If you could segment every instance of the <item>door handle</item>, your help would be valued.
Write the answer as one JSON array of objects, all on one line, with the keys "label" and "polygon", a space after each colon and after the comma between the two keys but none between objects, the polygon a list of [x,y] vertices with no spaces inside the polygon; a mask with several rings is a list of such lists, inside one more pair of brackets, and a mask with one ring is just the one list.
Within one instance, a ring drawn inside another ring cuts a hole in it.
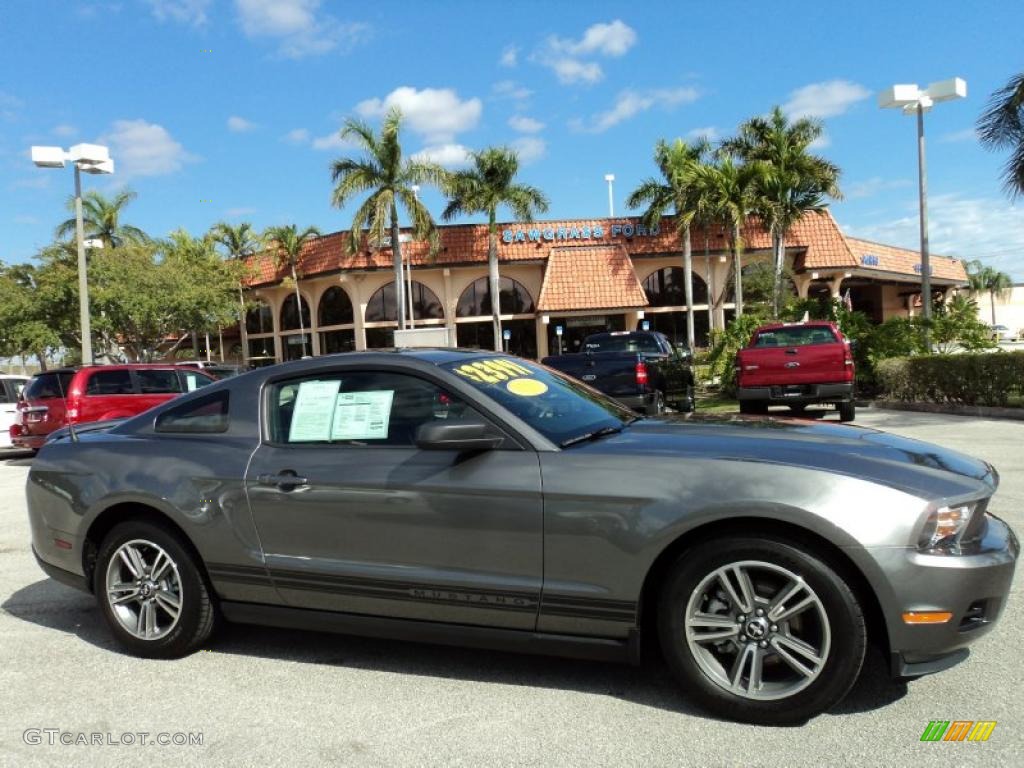
[{"label": "door handle", "polygon": [[290,490],[299,486],[308,485],[308,479],[286,470],[279,474],[261,474],[257,476],[257,482],[262,485],[278,487],[282,490]]}]

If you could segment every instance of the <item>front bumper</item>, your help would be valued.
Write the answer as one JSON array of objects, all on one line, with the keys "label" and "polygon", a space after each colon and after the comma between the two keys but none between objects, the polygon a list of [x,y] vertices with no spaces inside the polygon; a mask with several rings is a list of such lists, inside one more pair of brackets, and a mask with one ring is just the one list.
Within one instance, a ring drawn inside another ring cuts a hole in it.
[{"label": "front bumper", "polygon": [[[912,677],[939,671],[962,661],[967,655],[966,648],[993,628],[1001,615],[1008,597],[1019,552],[1019,542],[1011,529],[999,518],[988,516],[987,529],[976,554],[960,555],[932,555],[897,547],[873,548],[869,551],[888,578],[892,593],[882,606],[888,628],[893,674],[899,677]],[[903,618],[905,612],[948,612],[953,615],[948,622],[929,624],[906,624]]]},{"label": "front bumper", "polygon": [[755,401],[773,405],[781,405],[850,402],[853,398],[854,382],[839,382],[837,383],[805,384],[789,386],[739,387],[738,391],[738,399],[742,401]]}]

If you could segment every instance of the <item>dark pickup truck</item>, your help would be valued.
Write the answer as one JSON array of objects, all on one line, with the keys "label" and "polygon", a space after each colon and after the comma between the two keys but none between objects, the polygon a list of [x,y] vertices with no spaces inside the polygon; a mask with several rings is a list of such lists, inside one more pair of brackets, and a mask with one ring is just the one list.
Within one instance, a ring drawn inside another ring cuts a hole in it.
[{"label": "dark pickup truck", "polygon": [[636,410],[649,414],[663,413],[667,405],[679,411],[692,411],[694,407],[694,379],[690,363],[691,355],[688,350],[676,348],[662,333],[645,331],[623,331],[594,334],[586,337],[580,353],[547,357],[542,360],[543,364],[580,380]]}]

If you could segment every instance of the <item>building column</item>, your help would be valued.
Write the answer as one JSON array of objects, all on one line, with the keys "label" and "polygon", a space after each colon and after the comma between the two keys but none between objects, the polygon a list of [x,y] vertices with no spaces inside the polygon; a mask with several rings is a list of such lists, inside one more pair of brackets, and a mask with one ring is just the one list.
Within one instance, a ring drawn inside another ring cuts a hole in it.
[{"label": "building column", "polygon": [[319,286],[319,291],[314,291],[318,286],[310,285],[310,296],[308,300],[310,311],[310,322],[308,331],[310,335],[310,344],[309,348],[311,355],[315,357],[321,355],[320,344],[318,329],[318,311],[319,298],[323,291],[323,286]]},{"label": "building column", "polygon": [[457,347],[456,311],[457,312],[458,296],[453,295],[451,272],[450,268],[444,267],[442,271],[443,281],[443,302],[446,327],[448,331],[450,346]]},{"label": "building column", "polygon": [[797,290],[799,299],[807,299],[809,293],[809,289],[813,279],[810,274],[802,273],[793,276],[793,281]]},{"label": "building column", "polygon": [[841,286],[843,281],[847,276],[843,273],[839,273],[832,276],[828,283],[832,299],[837,299],[841,298]]},{"label": "building column", "polygon": [[543,322],[544,314],[538,314],[535,320],[535,328],[538,360],[550,355],[547,336],[548,324]]},{"label": "building column", "polygon": [[267,301],[270,305],[272,310],[272,321],[275,362],[282,362],[284,359],[280,323],[280,309],[281,302],[277,300],[276,294],[273,300],[267,299]]}]

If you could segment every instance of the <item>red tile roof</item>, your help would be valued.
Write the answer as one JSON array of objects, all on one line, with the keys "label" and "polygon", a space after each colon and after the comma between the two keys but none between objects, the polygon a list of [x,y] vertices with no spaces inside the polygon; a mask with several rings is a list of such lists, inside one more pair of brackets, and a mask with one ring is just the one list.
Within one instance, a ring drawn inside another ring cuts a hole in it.
[{"label": "red tile roof", "polygon": [[648,305],[648,299],[635,274],[629,254],[621,244],[592,246],[556,247],[551,249],[537,306],[539,311],[568,311],[580,309],[601,309],[642,307]]},{"label": "red tile roof", "polygon": [[[919,251],[896,247],[847,236],[846,239],[855,257],[854,266],[882,271],[915,275],[919,274],[921,260]],[[967,276],[963,262],[952,258],[931,254],[929,259],[933,277],[967,283]]]}]

